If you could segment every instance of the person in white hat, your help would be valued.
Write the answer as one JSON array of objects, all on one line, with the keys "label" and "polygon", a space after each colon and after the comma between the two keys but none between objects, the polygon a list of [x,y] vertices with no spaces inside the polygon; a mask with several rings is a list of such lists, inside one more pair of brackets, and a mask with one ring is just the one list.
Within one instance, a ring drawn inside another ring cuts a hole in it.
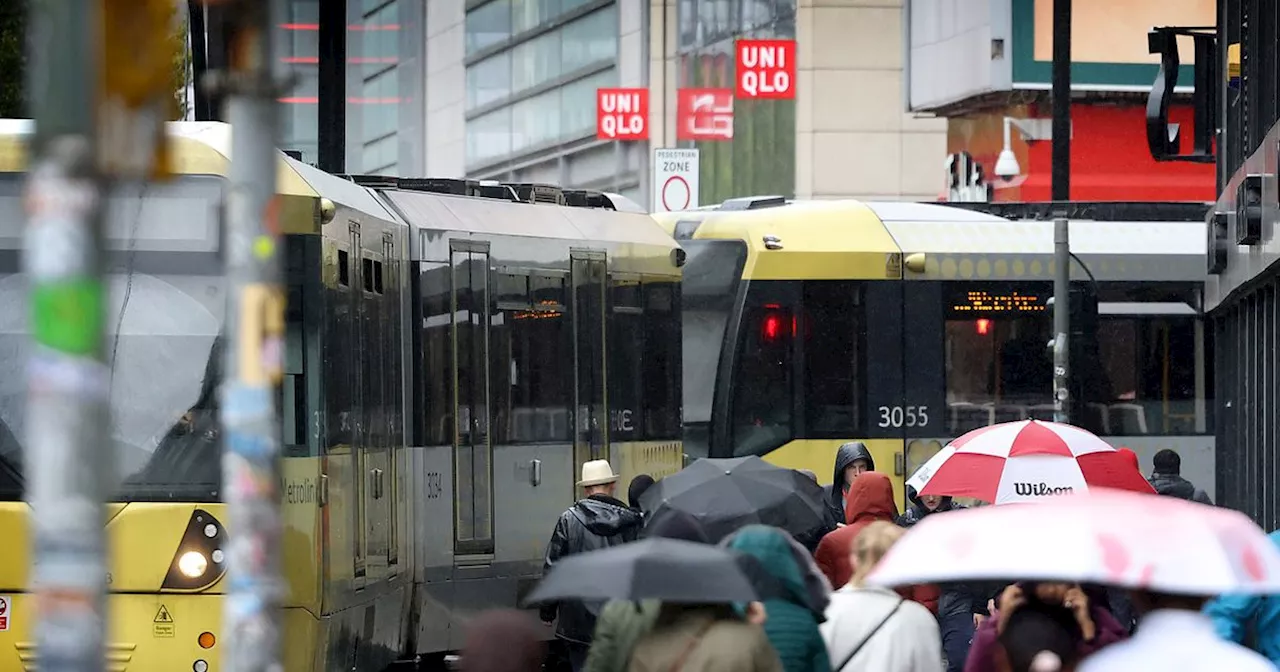
[{"label": "person in white hat", "polygon": [[[545,554],[544,575],[560,558],[570,555],[609,547],[636,540],[643,526],[642,514],[614,497],[618,477],[607,460],[595,460],[583,463],[579,485],[584,491],[584,497],[559,516]],[[577,602],[562,602],[544,605],[540,609],[542,622],[549,624],[557,619],[556,636],[565,644],[573,672],[579,672],[583,669],[594,631],[596,618],[602,605]]]}]

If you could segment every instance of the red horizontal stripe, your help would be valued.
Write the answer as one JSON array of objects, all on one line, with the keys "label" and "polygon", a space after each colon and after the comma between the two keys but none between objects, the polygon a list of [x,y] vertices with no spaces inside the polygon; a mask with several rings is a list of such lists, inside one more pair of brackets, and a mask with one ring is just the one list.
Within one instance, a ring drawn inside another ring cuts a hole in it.
[{"label": "red horizontal stripe", "polygon": [[[352,57],[347,59],[347,62],[353,64],[394,64],[398,63],[398,58],[394,57]],[[294,64],[318,64],[318,57],[305,57],[296,56],[292,57],[282,57],[280,60],[285,63]]]},{"label": "red horizontal stripe", "polygon": [[[347,26],[348,30],[355,31],[396,31],[400,30],[400,24],[371,25],[354,24]],[[285,30],[310,31],[318,31],[320,25],[316,23],[285,23],[278,26]]]},{"label": "red horizontal stripe", "polygon": [[[351,104],[397,104],[403,100],[398,97],[376,98],[368,98],[348,97],[347,102]],[[289,104],[318,104],[318,97],[312,96],[307,97],[283,97],[278,99],[280,103]]]}]

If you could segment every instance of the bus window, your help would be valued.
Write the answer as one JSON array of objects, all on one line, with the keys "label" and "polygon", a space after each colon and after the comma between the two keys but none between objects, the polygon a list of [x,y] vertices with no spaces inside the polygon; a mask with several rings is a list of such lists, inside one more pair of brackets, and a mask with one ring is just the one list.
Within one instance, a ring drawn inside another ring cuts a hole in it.
[{"label": "bus window", "polygon": [[1051,355],[1047,347],[1052,331],[1052,315],[1046,304],[1052,292],[1051,283],[992,283],[951,283],[944,289],[945,331],[944,357],[948,414],[946,420],[949,434],[958,436],[973,429],[997,423],[1032,418],[1053,419],[1053,373]]},{"label": "bus window", "polygon": [[683,421],[686,427],[685,450],[691,455],[706,455],[708,450],[710,421],[719,364],[729,318],[735,307],[747,250],[741,241],[719,240],[695,240],[681,242],[687,256],[682,275],[680,304],[682,325],[683,397]]},{"label": "bus window", "polygon": [[862,389],[860,373],[866,326],[860,288],[856,283],[845,281],[811,281],[805,283],[803,291],[803,315],[799,331],[803,334],[804,410],[806,417],[804,432],[806,438],[841,438],[854,435],[862,425],[860,416],[863,405],[855,396]]}]

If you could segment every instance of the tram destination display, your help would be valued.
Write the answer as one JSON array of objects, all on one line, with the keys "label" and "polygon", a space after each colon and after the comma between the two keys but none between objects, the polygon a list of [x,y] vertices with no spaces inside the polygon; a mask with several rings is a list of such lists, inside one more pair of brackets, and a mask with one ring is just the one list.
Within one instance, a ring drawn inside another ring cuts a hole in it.
[{"label": "tram destination display", "polygon": [[945,303],[947,316],[952,319],[981,318],[1010,318],[1046,312],[1048,308],[1048,301],[1052,294],[1051,283],[976,283],[959,285],[945,290]]}]

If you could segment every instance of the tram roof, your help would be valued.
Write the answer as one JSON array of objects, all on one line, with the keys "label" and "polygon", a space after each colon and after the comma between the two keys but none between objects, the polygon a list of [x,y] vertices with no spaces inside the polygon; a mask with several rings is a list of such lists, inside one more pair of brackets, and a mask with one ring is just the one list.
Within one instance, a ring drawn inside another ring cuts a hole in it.
[{"label": "tram roof", "polygon": [[[182,122],[166,122],[166,129],[170,142],[168,151],[174,171],[179,174],[227,176],[230,165],[231,149],[231,125],[221,122]],[[28,166],[27,142],[35,131],[35,123],[28,119],[0,119],[0,172],[24,172]],[[318,193],[287,162],[283,152],[278,152],[277,192],[286,195],[316,197]]]},{"label": "tram roof", "polygon": [[602,209],[519,202],[397,189],[389,189],[380,191],[403,215],[410,225],[423,230],[462,231],[492,235],[533,237],[635,244],[673,249],[678,246],[645,214]]},{"label": "tram roof", "polygon": [[[1010,219],[979,211],[940,204],[889,202],[870,202],[866,205],[880,218],[905,255],[924,253],[924,272],[915,271],[909,263],[903,276],[909,279],[962,279],[1051,280],[1054,273],[1054,221],[1042,219]],[[1127,221],[1075,218],[1070,220],[1070,249],[1099,281],[1204,281],[1205,241],[1203,220],[1175,221],[1165,220]],[[1072,264],[1073,278],[1084,279],[1088,277],[1078,264]]]},{"label": "tram roof", "polygon": [[[989,280],[1051,280],[1053,276],[1053,222],[1043,217],[1050,204],[951,204],[841,200],[819,201],[786,201],[777,197],[750,197],[706,209],[654,215],[667,231],[679,239],[742,239],[753,248],[753,258],[791,252],[795,263],[806,257],[868,253],[880,256],[880,275],[856,274],[848,277],[885,277],[884,253],[900,252],[904,259],[903,278],[910,280],[984,279]],[[1205,244],[1202,204],[1086,204],[1094,207],[1070,207],[1072,251],[1100,281],[1203,281]],[[765,251],[763,235],[775,235],[784,242],[782,251]],[[1078,264],[1073,264],[1073,277],[1087,278]]]}]

